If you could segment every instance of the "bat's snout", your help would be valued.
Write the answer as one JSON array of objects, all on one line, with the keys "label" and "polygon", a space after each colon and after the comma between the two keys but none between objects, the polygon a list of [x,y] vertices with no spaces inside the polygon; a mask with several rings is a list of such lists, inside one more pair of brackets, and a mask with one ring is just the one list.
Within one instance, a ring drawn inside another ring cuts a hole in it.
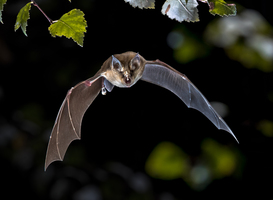
[{"label": "bat's snout", "polygon": [[132,82],[132,79],[130,74],[126,71],[125,70],[124,77],[124,81],[126,85],[126,86],[130,87]]}]

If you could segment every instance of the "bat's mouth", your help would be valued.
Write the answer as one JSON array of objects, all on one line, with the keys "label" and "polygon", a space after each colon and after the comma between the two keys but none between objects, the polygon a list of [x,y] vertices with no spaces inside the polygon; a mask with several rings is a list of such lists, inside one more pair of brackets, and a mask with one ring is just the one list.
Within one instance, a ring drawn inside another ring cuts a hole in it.
[{"label": "bat's mouth", "polygon": [[131,83],[131,79],[129,77],[125,77],[125,81],[126,85],[130,85]]}]

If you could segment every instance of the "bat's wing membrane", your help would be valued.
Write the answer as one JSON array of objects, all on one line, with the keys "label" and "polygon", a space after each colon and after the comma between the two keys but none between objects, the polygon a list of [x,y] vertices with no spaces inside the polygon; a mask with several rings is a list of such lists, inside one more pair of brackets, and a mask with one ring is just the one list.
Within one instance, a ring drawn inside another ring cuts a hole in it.
[{"label": "bat's wing membrane", "polygon": [[74,140],[81,139],[81,124],[83,116],[85,112],[90,105],[97,96],[101,90],[103,81],[104,78],[99,75],[95,75],[95,76],[87,80],[80,83],[73,87],[69,90],[65,99],[62,104],[55,122],[50,138],[47,150],[45,164],[45,170],[53,162],[59,160],[63,160],[66,151],[70,143]]},{"label": "bat's wing membrane", "polygon": [[141,79],[148,82],[158,85],[169,90],[178,96],[189,108],[193,108],[199,111],[205,115],[218,129],[222,129],[230,133],[236,140],[238,143],[237,139],[231,130],[222,118],[218,114],[203,95],[186,76],[177,71],[166,64],[158,60],[154,62],[152,61],[148,61],[145,66],[143,74]]}]

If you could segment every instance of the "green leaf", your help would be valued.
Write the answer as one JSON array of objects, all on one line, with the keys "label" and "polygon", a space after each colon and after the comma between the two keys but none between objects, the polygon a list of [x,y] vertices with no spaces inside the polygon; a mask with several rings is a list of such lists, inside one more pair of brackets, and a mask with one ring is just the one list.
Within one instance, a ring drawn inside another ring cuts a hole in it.
[{"label": "green leaf", "polygon": [[15,32],[20,26],[22,30],[25,35],[27,36],[26,31],[27,21],[30,17],[29,15],[29,11],[31,7],[31,2],[30,2],[24,6],[19,12],[17,16],[17,17],[14,29],[15,29]]},{"label": "green leaf", "polygon": [[235,16],[237,11],[236,10],[236,5],[234,4],[228,4],[223,0],[208,0],[209,8],[210,8],[209,12],[213,15],[218,14],[216,15],[225,16]]},{"label": "green leaf", "polygon": [[60,36],[64,36],[68,38],[72,38],[78,45],[83,46],[83,42],[84,34],[86,31],[87,23],[84,17],[84,13],[78,9],[74,9],[69,12],[65,14],[58,20],[53,22],[53,23],[49,28],[50,33],[53,37]]},{"label": "green leaf", "polygon": [[164,16],[166,14],[169,18],[174,19],[175,19],[180,22],[184,21],[191,22],[195,22],[199,21],[198,12],[197,8],[198,4],[196,0],[167,0],[164,4],[161,11]]},{"label": "green leaf", "polygon": [[0,22],[3,23],[2,18],[2,13],[4,5],[7,1],[8,0],[0,0]]},{"label": "green leaf", "polygon": [[145,8],[154,9],[155,7],[155,0],[125,0],[125,2],[128,2],[131,6],[136,7],[138,7],[142,9]]}]

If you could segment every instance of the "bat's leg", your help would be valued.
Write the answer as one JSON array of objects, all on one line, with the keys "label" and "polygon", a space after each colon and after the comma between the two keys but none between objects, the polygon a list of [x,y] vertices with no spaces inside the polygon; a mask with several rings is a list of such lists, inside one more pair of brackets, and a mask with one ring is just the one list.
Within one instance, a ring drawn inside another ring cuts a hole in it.
[{"label": "bat's leg", "polygon": [[109,82],[105,77],[103,83],[105,87],[105,89],[109,92],[111,92],[113,90],[114,86],[114,85]]}]

